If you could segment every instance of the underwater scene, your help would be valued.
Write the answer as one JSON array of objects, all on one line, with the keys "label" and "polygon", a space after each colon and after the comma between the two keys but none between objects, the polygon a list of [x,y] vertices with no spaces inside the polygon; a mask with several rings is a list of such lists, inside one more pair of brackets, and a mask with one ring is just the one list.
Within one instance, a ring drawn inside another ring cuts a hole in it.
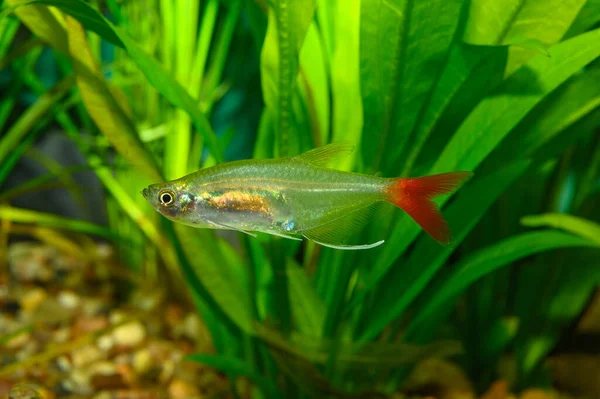
[{"label": "underwater scene", "polygon": [[0,399],[205,399],[337,398],[442,399],[600,399],[600,0],[0,0]]}]

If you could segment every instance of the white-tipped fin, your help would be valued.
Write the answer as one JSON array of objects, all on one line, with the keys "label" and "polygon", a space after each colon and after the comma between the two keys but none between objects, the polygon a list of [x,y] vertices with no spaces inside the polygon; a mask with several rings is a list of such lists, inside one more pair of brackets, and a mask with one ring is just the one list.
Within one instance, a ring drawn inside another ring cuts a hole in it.
[{"label": "white-tipped fin", "polygon": [[377,242],[371,244],[357,245],[337,245],[329,244],[321,242],[315,240],[311,240],[318,244],[326,247],[343,250],[359,250],[370,249],[379,246],[385,242],[385,240],[381,240]]},{"label": "white-tipped fin", "polygon": [[265,231],[265,233],[293,240],[302,241],[302,239],[300,238],[289,235],[284,234],[282,233],[271,231]]},{"label": "white-tipped fin", "polygon": [[214,225],[223,229],[237,231],[248,235],[253,237],[257,237],[256,234],[252,233],[248,231],[239,229],[228,225],[212,221],[210,221],[208,222]]}]

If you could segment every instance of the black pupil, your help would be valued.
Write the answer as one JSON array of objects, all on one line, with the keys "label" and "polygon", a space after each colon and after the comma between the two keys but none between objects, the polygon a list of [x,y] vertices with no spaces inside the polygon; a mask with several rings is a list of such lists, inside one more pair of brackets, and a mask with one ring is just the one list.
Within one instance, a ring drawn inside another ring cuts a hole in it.
[{"label": "black pupil", "polygon": [[164,204],[168,204],[171,203],[172,199],[172,196],[170,194],[166,193],[165,193],[161,195],[161,200]]}]

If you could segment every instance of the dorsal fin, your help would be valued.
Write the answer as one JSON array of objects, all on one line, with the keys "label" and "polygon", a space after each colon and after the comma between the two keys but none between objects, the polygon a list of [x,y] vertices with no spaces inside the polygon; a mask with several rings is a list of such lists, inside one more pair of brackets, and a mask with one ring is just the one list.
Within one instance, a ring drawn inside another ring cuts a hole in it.
[{"label": "dorsal fin", "polygon": [[355,147],[353,144],[346,142],[336,142],[310,150],[294,157],[292,159],[300,160],[309,163],[314,166],[321,167],[326,167],[336,160],[343,156],[351,153]]}]

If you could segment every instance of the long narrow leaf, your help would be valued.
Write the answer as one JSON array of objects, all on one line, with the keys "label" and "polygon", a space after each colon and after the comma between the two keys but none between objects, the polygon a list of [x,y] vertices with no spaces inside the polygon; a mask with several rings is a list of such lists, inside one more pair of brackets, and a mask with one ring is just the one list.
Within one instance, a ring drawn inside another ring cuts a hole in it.
[{"label": "long narrow leaf", "polygon": [[[16,9],[18,16],[21,9],[36,8],[48,8],[31,4],[41,4],[53,6],[77,19],[88,29],[96,33],[105,39],[127,50],[131,58],[153,86],[171,103],[187,112],[198,130],[203,134],[209,148],[219,163],[223,161],[222,151],[219,147],[217,138],[212,129],[206,117],[201,111],[198,104],[174,78],[166,72],[162,65],[138,46],[136,42],[120,31],[87,3],[80,0],[42,0],[28,1],[10,0],[10,5],[27,4]],[[40,11],[34,17],[30,18],[29,14],[22,13],[20,17],[25,24],[51,45],[67,54],[66,35],[61,34],[60,39],[55,39],[55,34],[47,34],[56,30],[66,32],[59,19],[39,19],[40,14],[48,14],[44,11]],[[39,26],[44,27],[45,35],[41,35]]]},{"label": "long narrow leaf", "polygon": [[521,222],[522,224],[529,227],[551,227],[561,229],[585,238],[599,245],[600,245],[600,225],[591,221],[567,214],[550,213],[546,214],[522,217]]}]

